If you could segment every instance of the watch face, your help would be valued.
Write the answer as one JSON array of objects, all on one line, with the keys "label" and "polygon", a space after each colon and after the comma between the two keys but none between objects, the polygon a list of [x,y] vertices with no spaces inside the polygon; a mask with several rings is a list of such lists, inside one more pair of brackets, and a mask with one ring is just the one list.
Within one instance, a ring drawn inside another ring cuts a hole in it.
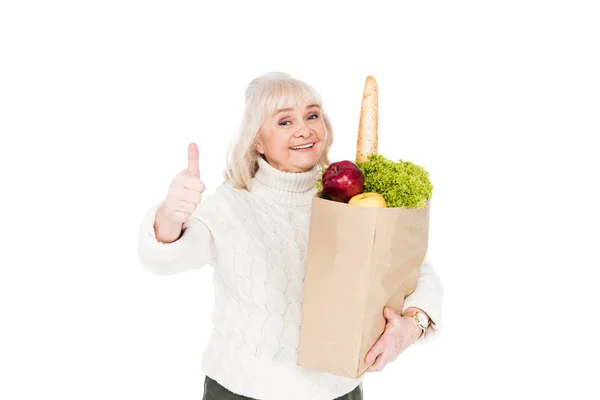
[{"label": "watch face", "polygon": [[428,326],[429,321],[427,317],[423,314],[421,313],[417,313],[418,322],[420,326],[424,329],[426,329]]}]

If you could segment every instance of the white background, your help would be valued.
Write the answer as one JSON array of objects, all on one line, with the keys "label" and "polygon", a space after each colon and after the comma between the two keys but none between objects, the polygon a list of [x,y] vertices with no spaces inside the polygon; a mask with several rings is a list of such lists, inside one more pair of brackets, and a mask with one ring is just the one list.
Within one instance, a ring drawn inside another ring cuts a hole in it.
[{"label": "white background", "polygon": [[0,290],[0,399],[201,399],[204,375],[199,362],[209,333],[212,296],[211,268],[168,277],[154,275],[141,267],[137,254],[137,229],[145,211],[164,197],[173,176],[187,165],[187,144],[194,140],[200,147],[202,175],[211,193],[220,182],[227,147],[241,120],[244,87],[259,73],[283,70],[313,85],[322,94],[336,134],[332,160],[353,158],[364,79],[373,74],[380,87],[380,152],[390,158],[405,158],[426,167],[434,184],[429,254],[445,284],[443,335],[431,345],[410,348],[383,371],[366,377],[365,399],[460,397],[464,399],[542,398],[552,394],[564,398],[598,398],[598,322],[599,214],[597,137],[600,133],[600,15],[592,2],[560,1],[348,2],[285,2],[81,1],[30,2],[14,0],[0,5],[0,165],[1,169]]}]

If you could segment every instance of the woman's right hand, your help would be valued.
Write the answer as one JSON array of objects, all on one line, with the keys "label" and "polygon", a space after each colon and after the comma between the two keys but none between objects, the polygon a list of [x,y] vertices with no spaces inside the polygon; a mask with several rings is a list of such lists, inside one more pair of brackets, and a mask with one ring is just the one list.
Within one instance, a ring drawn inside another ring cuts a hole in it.
[{"label": "woman's right hand", "polygon": [[172,242],[178,239],[181,233],[183,224],[190,218],[202,200],[202,194],[205,190],[205,185],[201,179],[199,167],[199,152],[196,143],[191,143],[188,147],[188,167],[176,175],[170,186],[166,197],[161,206],[157,211],[154,228],[156,235],[158,241],[166,243]]}]

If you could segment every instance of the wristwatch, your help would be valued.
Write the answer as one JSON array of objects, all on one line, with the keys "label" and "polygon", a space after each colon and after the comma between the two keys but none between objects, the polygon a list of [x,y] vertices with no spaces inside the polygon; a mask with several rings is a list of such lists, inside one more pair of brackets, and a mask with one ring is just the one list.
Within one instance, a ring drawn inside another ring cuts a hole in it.
[{"label": "wristwatch", "polygon": [[410,317],[414,318],[418,325],[421,329],[422,330],[422,334],[421,335],[425,334],[429,326],[429,321],[430,323],[428,316],[422,312],[418,311],[415,312],[408,315]]}]

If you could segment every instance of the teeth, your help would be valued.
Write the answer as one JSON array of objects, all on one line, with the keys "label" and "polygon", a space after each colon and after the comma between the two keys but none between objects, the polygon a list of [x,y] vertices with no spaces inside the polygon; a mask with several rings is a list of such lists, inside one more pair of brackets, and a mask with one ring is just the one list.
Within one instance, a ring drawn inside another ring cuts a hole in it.
[{"label": "teeth", "polygon": [[313,144],[307,144],[307,145],[295,147],[293,147],[291,148],[295,150],[299,149],[302,149],[309,148],[313,147]]}]

